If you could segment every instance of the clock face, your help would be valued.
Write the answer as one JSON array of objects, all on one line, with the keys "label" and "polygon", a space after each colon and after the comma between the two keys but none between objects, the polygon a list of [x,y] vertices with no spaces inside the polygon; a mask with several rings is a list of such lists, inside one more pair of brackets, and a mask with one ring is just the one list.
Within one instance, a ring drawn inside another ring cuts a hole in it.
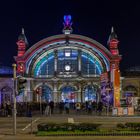
[{"label": "clock face", "polygon": [[70,65],[65,65],[65,69],[66,71],[70,71],[71,68]]}]

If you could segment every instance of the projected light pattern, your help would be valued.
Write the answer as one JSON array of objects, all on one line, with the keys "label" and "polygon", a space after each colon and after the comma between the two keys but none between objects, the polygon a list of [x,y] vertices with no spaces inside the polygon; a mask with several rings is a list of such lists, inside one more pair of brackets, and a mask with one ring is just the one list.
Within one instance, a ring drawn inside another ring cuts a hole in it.
[{"label": "projected light pattern", "polygon": [[97,88],[92,86],[93,85],[89,85],[85,87],[84,92],[85,96],[83,97],[85,97],[85,101],[88,101],[97,102]]},{"label": "projected light pattern", "polygon": [[[64,66],[68,63],[73,71],[73,72],[77,73],[78,71],[78,50],[74,49],[63,49],[58,51],[58,57],[57,64],[58,72],[62,72],[65,71]],[[103,72],[103,68],[102,64],[99,59],[95,56],[91,56],[91,54],[85,52],[81,52],[81,70],[82,74],[87,75],[93,74],[98,75],[99,75]],[[34,64],[33,68],[34,72],[34,76],[47,75],[52,75],[53,77],[54,71],[54,52],[49,52],[51,53],[44,54],[40,56]],[[65,52],[69,52],[70,53],[69,56],[65,56]]]},{"label": "projected light pattern", "polygon": [[53,75],[54,73],[54,55],[55,54],[51,53],[49,54],[38,61],[39,62],[35,65],[34,74],[35,76],[44,75]]}]

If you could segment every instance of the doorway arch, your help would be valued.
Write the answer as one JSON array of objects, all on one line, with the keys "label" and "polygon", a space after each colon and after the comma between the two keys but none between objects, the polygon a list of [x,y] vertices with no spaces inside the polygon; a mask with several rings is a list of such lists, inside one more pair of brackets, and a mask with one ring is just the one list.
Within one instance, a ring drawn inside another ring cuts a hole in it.
[{"label": "doorway arch", "polygon": [[67,86],[61,87],[60,92],[61,90],[61,100],[64,102],[74,102],[72,103],[76,102],[76,96],[77,98],[76,93],[76,88],[70,85],[65,85]]},{"label": "doorway arch", "polygon": [[97,85],[86,85],[84,88],[84,101],[87,101],[98,102],[99,98],[98,92],[99,88]]},{"label": "doorway arch", "polygon": [[37,86],[35,90],[36,96],[35,94],[37,101],[39,101],[39,97],[41,97],[41,100],[44,102],[50,102],[52,99],[52,92],[53,92],[51,88],[47,85],[46,84],[42,84],[42,85]]},{"label": "doorway arch", "polygon": [[12,98],[13,93],[12,95],[13,91],[12,88],[8,86],[4,86],[1,90],[1,103],[5,103],[9,102],[12,103],[13,101],[13,96]]}]

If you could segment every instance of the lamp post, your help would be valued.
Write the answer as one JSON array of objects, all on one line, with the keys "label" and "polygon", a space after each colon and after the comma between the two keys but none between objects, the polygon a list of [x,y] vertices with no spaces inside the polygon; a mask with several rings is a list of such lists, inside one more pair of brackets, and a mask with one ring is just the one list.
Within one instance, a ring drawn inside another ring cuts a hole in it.
[{"label": "lamp post", "polygon": [[13,95],[13,134],[16,135],[16,91],[17,87],[16,78],[16,64],[12,64],[13,68],[13,78],[14,82]]}]

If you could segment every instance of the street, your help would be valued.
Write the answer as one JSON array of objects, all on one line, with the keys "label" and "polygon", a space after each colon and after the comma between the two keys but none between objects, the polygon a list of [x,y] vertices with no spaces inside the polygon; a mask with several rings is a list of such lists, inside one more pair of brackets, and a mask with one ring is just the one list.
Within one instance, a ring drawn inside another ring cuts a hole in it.
[{"label": "street", "polygon": [[[104,127],[111,128],[111,129],[115,127],[117,123],[132,122],[140,122],[140,117],[111,117],[99,116],[77,115],[52,115],[54,116],[47,117],[43,116],[30,118],[24,117],[17,117],[17,135],[15,136],[13,136],[13,118],[9,117],[1,117],[0,120],[0,140],[14,140],[18,139],[19,140],[32,139],[39,140],[37,139],[48,140],[52,140],[57,138],[57,140],[61,139],[62,140],[64,139],[71,140],[75,139],[80,140],[84,139],[88,140],[95,139],[100,140],[98,139],[107,140],[111,139],[116,140],[130,140],[128,139],[140,140],[140,137],[138,136],[128,136],[130,137],[123,136],[123,139],[122,136],[84,136],[80,136],[64,137],[60,136],[56,137],[41,137],[35,136],[35,132],[37,131],[37,126],[39,123],[48,122],[68,122],[68,120],[73,119],[74,122],[84,122],[101,123],[103,128]],[[30,133],[33,132],[33,134]],[[32,120],[32,124],[31,122]]]}]

